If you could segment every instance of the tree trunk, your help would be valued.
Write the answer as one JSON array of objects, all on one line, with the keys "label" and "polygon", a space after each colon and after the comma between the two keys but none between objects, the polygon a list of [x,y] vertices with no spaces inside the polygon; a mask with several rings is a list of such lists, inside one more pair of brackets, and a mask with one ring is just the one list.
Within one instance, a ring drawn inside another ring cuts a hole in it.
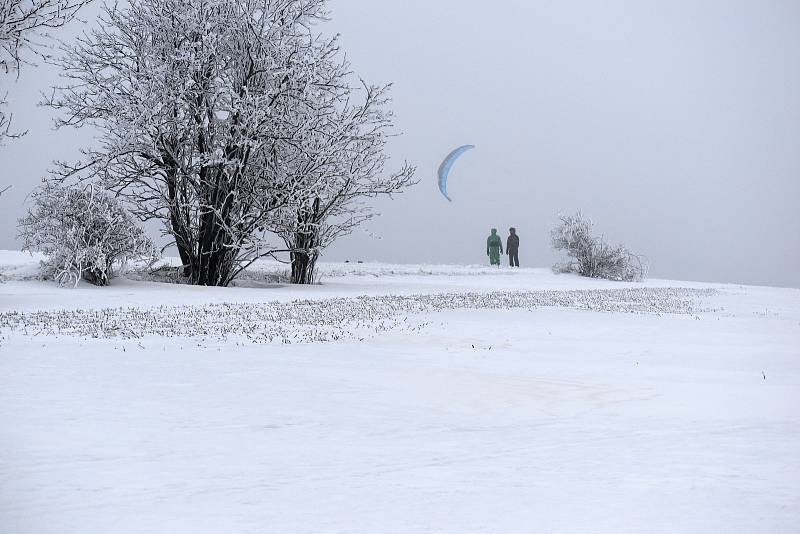
[{"label": "tree trunk", "polygon": [[320,200],[318,196],[310,207],[302,209],[298,212],[297,226],[293,236],[291,246],[292,284],[312,284],[314,280],[314,273],[316,262],[319,256],[318,248],[319,240],[319,228],[318,224],[320,208]]},{"label": "tree trunk", "polygon": [[183,276],[188,278],[192,277],[194,263],[190,250],[189,245],[187,244],[179,223],[176,219],[175,214],[171,214],[172,234],[175,240],[175,244],[179,254],[183,268]]},{"label": "tree trunk", "polygon": [[224,172],[220,169],[216,169],[209,167],[203,167],[200,172],[200,181],[206,188],[204,195],[204,206],[200,214],[199,227],[197,238],[197,248],[196,261],[192,268],[190,280],[192,284],[206,286],[227,286],[234,267],[234,261],[238,252],[236,248],[231,246],[233,237],[229,235],[230,221],[228,217],[230,197],[225,187]]},{"label": "tree trunk", "polygon": [[108,271],[104,272],[99,269],[86,269],[82,274],[82,278],[87,282],[96,286],[108,286],[110,282],[108,275]]},{"label": "tree trunk", "polygon": [[210,210],[201,216],[200,231],[198,236],[199,244],[196,264],[192,269],[190,280],[192,284],[206,286],[227,286],[230,281],[230,276],[234,267],[234,258],[237,250],[228,246],[229,240],[225,230],[216,218],[215,213]]},{"label": "tree trunk", "polygon": [[188,223],[182,220],[177,187],[177,175],[178,171],[177,166],[171,156],[167,152],[163,156],[167,170],[167,183],[169,199],[169,205],[171,232],[183,266],[183,276],[191,278],[194,263],[191,253],[191,246],[187,238],[187,234],[189,229],[184,226]]},{"label": "tree trunk", "polygon": [[291,282],[294,284],[310,284],[314,283],[314,277],[315,265],[318,258],[318,253],[306,250],[298,250],[291,253]]}]

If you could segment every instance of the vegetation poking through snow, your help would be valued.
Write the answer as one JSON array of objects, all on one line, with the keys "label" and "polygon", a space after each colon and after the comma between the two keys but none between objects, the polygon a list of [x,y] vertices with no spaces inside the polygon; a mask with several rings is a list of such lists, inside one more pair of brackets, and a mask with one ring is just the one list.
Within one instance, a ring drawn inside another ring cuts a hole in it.
[{"label": "vegetation poking through snow", "polygon": [[98,338],[136,339],[149,336],[223,339],[236,336],[253,343],[269,343],[320,342],[363,338],[393,329],[410,330],[421,328],[426,324],[414,321],[416,315],[430,312],[461,309],[531,309],[541,307],[558,307],[599,312],[693,314],[703,311],[698,305],[699,299],[717,293],[709,289],[667,288],[626,288],[605,290],[582,290],[502,291],[486,293],[456,293],[402,296],[366,296],[355,298],[337,298],[313,301],[301,300],[285,303],[227,303],[196,306],[165,306],[150,308],[109,308],[94,310],[70,310],[34,312],[7,312],[0,314],[0,328],[31,335],[64,335]]}]

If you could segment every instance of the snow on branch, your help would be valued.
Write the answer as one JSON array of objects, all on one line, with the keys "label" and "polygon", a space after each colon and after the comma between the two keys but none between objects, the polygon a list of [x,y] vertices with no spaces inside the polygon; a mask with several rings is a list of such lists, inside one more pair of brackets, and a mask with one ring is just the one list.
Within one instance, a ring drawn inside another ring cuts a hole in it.
[{"label": "snow on branch", "polygon": [[[0,0],[0,75],[5,76],[19,72],[20,66],[26,62],[26,53],[40,54],[50,30],[63,26],[72,20],[81,8],[93,0]],[[5,110],[8,104],[5,93],[0,98],[0,147],[4,140],[24,136],[26,131],[11,131],[12,115]]]},{"label": "snow on branch", "polygon": [[26,51],[36,52],[41,46],[41,40],[47,37],[50,30],[64,26],[74,18],[80,9],[93,0],[0,0],[0,69],[7,73],[18,70],[20,65],[25,61],[24,56]]}]

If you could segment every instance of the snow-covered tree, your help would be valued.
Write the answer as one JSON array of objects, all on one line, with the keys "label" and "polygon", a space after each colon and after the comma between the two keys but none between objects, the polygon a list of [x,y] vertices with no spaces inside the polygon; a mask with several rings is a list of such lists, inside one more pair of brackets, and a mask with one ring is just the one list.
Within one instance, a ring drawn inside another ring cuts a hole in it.
[{"label": "snow-covered tree", "polygon": [[[10,75],[18,75],[21,64],[30,58],[27,54],[35,54],[41,49],[51,30],[63,26],[73,19],[80,9],[93,0],[0,0],[0,77],[4,78]],[[4,92],[0,97],[0,146],[6,138],[22,136],[25,132],[13,132],[11,128],[12,116],[4,110],[7,105]]]},{"label": "snow-covered tree", "polygon": [[153,259],[156,255],[153,244],[116,199],[101,188],[92,185],[82,188],[70,188],[47,182],[32,193],[32,207],[19,222],[20,234],[24,242],[24,250],[40,252],[48,257],[43,263],[43,275],[60,283],[76,285],[81,278],[95,285],[107,285],[117,272],[130,260]]},{"label": "snow-covered tree", "polygon": [[385,169],[387,159],[385,147],[392,130],[392,114],[387,110],[389,86],[370,86],[362,83],[363,101],[355,103],[355,95],[347,85],[346,72],[339,70],[336,85],[344,89],[337,94],[327,93],[329,98],[313,108],[294,109],[306,123],[315,125],[311,134],[300,147],[289,147],[291,155],[286,158],[286,167],[297,176],[303,186],[291,201],[282,209],[273,231],[282,237],[291,255],[292,283],[309,284],[314,280],[314,270],[320,251],[373,216],[374,212],[368,200],[377,196],[398,193],[413,183],[414,168],[405,163],[397,172],[386,174]]},{"label": "snow-covered tree", "polygon": [[295,172],[287,172],[281,157],[292,144],[302,148],[311,133],[309,123],[293,120],[304,115],[290,111],[296,107],[313,107],[322,92],[341,90],[331,84],[330,57],[337,52],[334,41],[319,38],[312,26],[326,17],[323,0],[132,0],[126,8],[106,5],[98,28],[66,49],[61,65],[65,82],[47,102],[62,113],[57,126],[93,126],[101,132],[101,146],[86,149],[81,162],[61,165],[61,178],[96,179],[130,203],[132,211],[142,219],[160,219],[177,248],[191,282],[203,285],[227,285],[246,264],[275,251],[265,246],[264,237],[279,209],[291,203],[302,186]]},{"label": "snow-covered tree", "polygon": [[553,267],[555,272],[572,272],[589,277],[621,281],[642,281],[646,276],[648,267],[645,258],[630,252],[624,245],[611,246],[601,237],[592,236],[593,223],[579,212],[574,215],[562,215],[558,225],[551,230],[551,241],[554,249],[566,252],[568,259],[564,262]]}]

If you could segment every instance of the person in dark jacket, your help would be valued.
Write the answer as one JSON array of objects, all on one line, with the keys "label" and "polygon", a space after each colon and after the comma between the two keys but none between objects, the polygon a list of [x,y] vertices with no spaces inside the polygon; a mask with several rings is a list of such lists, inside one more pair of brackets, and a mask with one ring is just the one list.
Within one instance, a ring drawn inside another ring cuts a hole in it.
[{"label": "person in dark jacket", "polygon": [[518,248],[519,250],[519,237],[516,233],[516,228],[509,228],[510,234],[507,240],[506,252],[509,257],[509,265],[513,267],[519,267]]},{"label": "person in dark jacket", "polygon": [[487,240],[487,254],[489,257],[491,265],[500,265],[500,256],[503,252],[502,241],[501,237],[497,234],[497,230],[493,228],[490,235]]}]

